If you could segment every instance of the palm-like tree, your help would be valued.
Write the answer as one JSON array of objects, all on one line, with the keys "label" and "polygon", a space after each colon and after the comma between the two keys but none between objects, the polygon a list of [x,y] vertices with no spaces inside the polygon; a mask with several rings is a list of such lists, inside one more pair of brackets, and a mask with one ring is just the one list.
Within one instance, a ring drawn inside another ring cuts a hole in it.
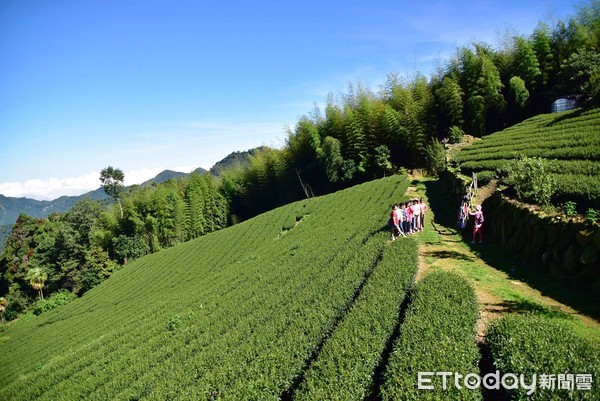
[{"label": "palm-like tree", "polygon": [[3,297],[0,297],[0,321],[4,324],[3,315],[6,309],[7,304],[7,300]]},{"label": "palm-like tree", "polygon": [[43,294],[43,290],[45,283],[47,279],[47,274],[43,268],[39,267],[35,267],[30,269],[26,277],[29,281],[31,286],[38,291],[40,299],[42,300],[44,299]]}]

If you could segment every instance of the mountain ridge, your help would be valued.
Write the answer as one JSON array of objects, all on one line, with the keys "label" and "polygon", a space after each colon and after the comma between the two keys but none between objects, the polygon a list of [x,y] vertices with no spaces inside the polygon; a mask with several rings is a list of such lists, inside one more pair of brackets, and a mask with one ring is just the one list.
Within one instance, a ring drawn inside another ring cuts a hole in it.
[{"label": "mountain ridge", "polygon": [[[98,200],[108,202],[109,198],[101,187],[83,194],[72,196],[64,195],[52,200],[38,200],[26,197],[11,197],[0,194],[0,251],[3,249],[5,241],[13,225],[17,220],[20,214],[24,213],[32,217],[40,218],[44,218],[54,212],[61,213],[65,212],[78,202],[89,196],[92,200]],[[140,184],[135,184],[143,187],[161,183],[171,179],[177,179],[187,177],[194,173],[201,174],[211,174],[218,177],[226,171],[249,163],[249,156],[254,154],[263,147],[259,147],[243,151],[238,151],[232,152],[224,158],[216,163],[210,170],[199,167],[189,173],[179,172],[167,169],[162,171],[152,178]]]}]

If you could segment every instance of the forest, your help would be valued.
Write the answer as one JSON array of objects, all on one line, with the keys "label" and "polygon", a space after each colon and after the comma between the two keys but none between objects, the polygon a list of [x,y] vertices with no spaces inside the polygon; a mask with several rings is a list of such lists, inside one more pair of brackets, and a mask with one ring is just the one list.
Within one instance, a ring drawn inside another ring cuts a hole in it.
[{"label": "forest", "polygon": [[551,24],[540,22],[531,35],[525,36],[507,31],[496,46],[480,42],[457,48],[454,54],[428,78],[420,73],[408,78],[389,73],[384,86],[376,92],[360,83],[351,83],[344,95],[329,95],[323,110],[316,108],[300,118],[295,127],[289,129],[287,143],[280,149],[263,148],[250,157],[250,165],[222,172],[220,177],[194,174],[189,178],[175,179],[153,186],[133,188],[116,194],[114,203],[107,206],[89,199],[81,201],[65,214],[55,213],[44,219],[21,215],[13,228],[0,257],[0,306],[4,319],[11,320],[25,312],[40,313],[74,296],[79,296],[105,279],[121,266],[138,257],[164,249],[242,221],[289,202],[332,192],[407,169],[426,168],[434,173],[445,168],[444,142],[460,142],[464,134],[480,137],[509,127],[531,116],[549,112],[552,101],[561,96],[579,94],[587,107],[600,103],[600,2],[595,0],[577,9],[577,14],[568,20]]}]

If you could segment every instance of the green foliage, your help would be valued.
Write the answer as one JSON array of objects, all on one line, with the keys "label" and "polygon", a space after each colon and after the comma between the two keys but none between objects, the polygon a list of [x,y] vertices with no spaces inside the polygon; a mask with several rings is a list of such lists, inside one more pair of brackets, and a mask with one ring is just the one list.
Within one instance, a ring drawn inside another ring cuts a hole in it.
[{"label": "green foliage", "polygon": [[400,336],[395,343],[385,375],[385,381],[382,391],[382,400],[398,400],[481,399],[481,393],[463,387],[461,391],[450,385],[446,390],[442,390],[442,385],[433,378],[434,390],[426,390],[418,389],[418,372],[457,372],[465,374],[479,371],[477,366],[479,354],[475,339],[475,325],[478,313],[478,307],[474,291],[465,280],[455,274],[444,272],[435,272],[430,274],[417,284],[416,289],[402,325]]},{"label": "green foliage", "polygon": [[389,171],[392,167],[390,160],[390,153],[389,148],[385,145],[380,145],[374,149],[375,157],[375,162],[377,166],[384,174]]},{"label": "green foliage", "polygon": [[339,140],[329,136],[326,136],[323,141],[323,157],[325,165],[325,170],[327,177],[331,183],[335,183],[339,180],[342,167],[344,161],[341,152],[341,144]]},{"label": "green foliage", "polygon": [[436,90],[436,94],[440,100],[443,113],[447,116],[450,125],[460,127],[463,122],[463,99],[464,93],[456,79],[447,76],[443,78],[441,86]]},{"label": "green foliage", "polygon": [[498,171],[505,175],[504,167],[513,159],[521,155],[532,158],[539,157],[551,160],[548,173],[556,183],[555,199],[560,202],[573,201],[585,210],[590,207],[597,208],[600,204],[600,162],[600,144],[597,139],[600,134],[600,108],[541,115],[532,118],[504,130],[485,137],[480,141],[461,149],[454,158],[463,172]]},{"label": "green foliage", "polygon": [[341,179],[344,181],[351,181],[354,176],[357,170],[357,168],[356,163],[352,160],[345,160],[342,162],[341,169],[341,174],[342,172]]},{"label": "green foliage", "polygon": [[[311,365],[294,399],[299,400],[362,400],[370,391],[376,366],[381,363],[381,355],[397,323],[397,315],[401,305],[407,295],[413,278],[416,272],[417,262],[416,244],[411,240],[400,240],[383,248],[383,256],[374,269],[360,294],[344,319],[330,337],[316,359]],[[370,247],[380,248],[387,233],[382,233],[371,240]],[[367,255],[371,258],[377,252],[369,251]]]},{"label": "green foliage", "polygon": [[561,73],[562,82],[564,82],[563,91],[568,94],[573,93],[579,93],[588,95],[594,99],[596,103],[600,101],[600,54],[597,49],[593,51],[589,51],[582,49],[570,56],[561,67]]},{"label": "green foliage", "polygon": [[459,50],[460,56],[460,61],[467,99],[466,106],[469,117],[468,121],[472,132],[477,135],[482,136],[486,131],[486,118],[489,112],[493,110],[502,110],[505,102],[500,90],[505,86],[502,82],[498,68],[494,63],[491,56],[491,51],[486,44],[474,44],[474,52],[466,47]]},{"label": "green foliage", "polygon": [[[347,318],[361,324],[360,316],[368,318],[378,329],[372,333],[377,342],[369,343],[369,326],[364,325],[365,354],[370,361],[363,371],[374,365],[387,332],[395,323],[401,298],[400,285],[405,282],[405,270],[414,269],[414,242],[387,244],[381,229],[389,212],[389,204],[398,201],[409,185],[404,177],[392,176],[327,195],[292,203],[230,227],[136,260],[115,272],[111,278],[76,300],[33,319],[8,326],[0,343],[0,399],[27,400],[39,398],[56,399],[174,398],[185,399],[205,399],[211,395],[225,399],[276,399],[293,386],[328,337],[345,341],[345,335],[335,335]],[[282,227],[291,219],[311,215],[275,240]],[[381,247],[405,246],[398,253],[379,258]],[[357,373],[357,388],[364,383],[371,386],[370,377]]]},{"label": "green foliage", "polygon": [[448,132],[448,136],[450,143],[456,144],[462,142],[464,135],[464,133],[462,129],[458,126],[452,125],[454,126],[451,126]]},{"label": "green foliage", "polygon": [[43,300],[43,289],[48,276],[47,272],[43,268],[39,267],[34,267],[29,269],[25,278],[29,283],[32,287],[34,289],[39,292],[40,300]]},{"label": "green foliage", "polygon": [[181,321],[182,320],[180,315],[178,314],[174,314],[176,315],[171,316],[168,321],[167,324],[167,329],[170,331],[175,331],[180,327]]},{"label": "green foliage", "polygon": [[4,297],[6,301],[6,308],[3,315],[5,321],[9,321],[14,319],[24,312],[31,301],[28,298],[25,291],[21,288],[20,284],[15,282],[10,285],[8,293]]},{"label": "green foliage", "polygon": [[590,221],[591,223],[595,223],[599,221],[600,219],[600,213],[598,210],[591,208],[586,212],[586,219]]},{"label": "green foliage", "polygon": [[563,212],[566,216],[571,218],[576,216],[577,212],[577,206],[575,202],[571,201],[568,201],[564,203],[562,208]]},{"label": "green foliage", "polygon": [[124,189],[123,180],[124,182],[124,174],[122,170],[109,166],[101,170],[100,175],[100,179],[102,187],[107,194],[114,199],[118,199]]},{"label": "green foliage", "polygon": [[34,315],[39,315],[43,313],[47,312],[57,307],[68,303],[72,301],[78,297],[76,295],[68,291],[61,290],[42,300],[39,300],[34,303],[30,309]]},{"label": "green foliage", "polygon": [[446,151],[444,146],[439,140],[435,139],[428,145],[426,149],[426,153],[428,170],[434,175],[439,173],[445,171],[447,167],[446,158]]},{"label": "green foliage", "polygon": [[496,178],[496,172],[492,171],[485,170],[477,173],[477,178],[479,185],[487,184],[487,183]]},{"label": "green foliage", "polygon": [[[534,49],[534,45],[529,41],[522,37],[515,37],[515,50],[514,59],[516,64],[515,69],[516,77],[521,80],[520,86],[524,89],[526,85],[532,88],[536,85],[541,74],[539,62]],[[514,90],[512,81],[515,77],[510,79],[511,87]]]},{"label": "green foliage", "polygon": [[522,199],[532,200],[543,205],[548,205],[555,190],[556,183],[550,174],[550,162],[545,159],[537,157],[532,158],[524,156],[508,164],[504,169],[507,174],[505,181],[509,184],[513,185],[518,197]]},{"label": "green foliage", "polygon": [[[118,210],[114,205],[107,210],[98,202],[86,198],[74,204],[70,210],[63,214],[52,214],[46,219],[34,219],[24,215],[17,221],[10,234],[6,247],[0,257],[0,288],[10,288],[13,283],[19,283],[17,292],[6,296],[14,299],[6,314],[7,319],[12,319],[25,310],[36,298],[63,289],[80,295],[107,279],[117,267],[117,262],[123,264],[146,254],[223,228],[228,225],[229,206],[214,177],[192,174],[189,178],[167,181],[155,186],[136,187],[126,194],[120,194]],[[45,279],[33,282],[29,276],[40,271],[45,274]]]},{"label": "green foliage", "polygon": [[149,251],[149,247],[139,235],[132,237],[121,235],[113,239],[113,247],[115,256],[120,263],[125,264],[147,254]]},{"label": "green foliage", "polygon": [[519,77],[515,76],[510,79],[509,83],[511,92],[513,94],[515,103],[521,107],[525,107],[526,103],[529,98],[529,92],[526,87],[525,82]]},{"label": "green foliage", "polygon": [[[506,373],[523,374],[529,383],[533,374],[537,375],[538,387],[530,396],[521,388],[511,391],[512,399],[523,400],[542,400],[587,399],[591,400],[600,398],[600,388],[595,383],[596,379],[600,374],[600,348],[575,334],[572,329],[562,321],[546,317],[528,314],[527,315],[508,316],[493,323],[488,332],[487,339],[496,365],[500,371]],[[540,375],[591,374],[594,380],[591,391],[579,390],[562,390],[557,388],[553,391],[539,388]]]}]

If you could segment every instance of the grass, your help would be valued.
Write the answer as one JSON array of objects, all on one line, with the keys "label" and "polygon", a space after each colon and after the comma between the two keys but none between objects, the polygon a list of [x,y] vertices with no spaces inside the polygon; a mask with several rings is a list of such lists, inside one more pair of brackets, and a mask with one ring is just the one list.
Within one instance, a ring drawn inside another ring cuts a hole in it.
[{"label": "grass", "polygon": [[507,252],[497,244],[487,242],[484,235],[484,244],[470,245],[469,233],[465,233],[466,237],[456,228],[454,209],[459,208],[453,202],[442,182],[428,177],[410,182],[409,196],[423,197],[429,206],[425,231],[416,237],[421,249],[422,267],[421,277],[438,270],[454,272],[466,278],[476,290],[480,306],[480,335],[484,335],[488,322],[506,314],[518,314],[531,312],[545,316],[563,320],[580,335],[600,344],[600,312],[597,308],[597,303],[591,296],[574,291],[531,269],[526,269],[516,260],[507,256]]}]

